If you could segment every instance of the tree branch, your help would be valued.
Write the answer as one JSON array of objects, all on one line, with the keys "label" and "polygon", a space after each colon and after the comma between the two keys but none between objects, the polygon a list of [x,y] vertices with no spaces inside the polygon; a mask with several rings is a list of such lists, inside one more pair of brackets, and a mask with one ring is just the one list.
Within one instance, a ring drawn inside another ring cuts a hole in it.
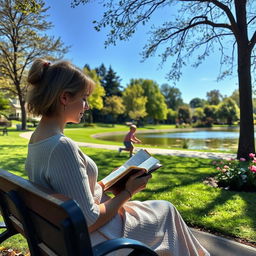
[{"label": "tree branch", "polygon": [[232,30],[235,32],[239,31],[238,30],[237,26],[236,21],[231,11],[228,6],[227,6],[219,1],[215,0],[179,0],[182,2],[208,2],[213,4],[218,7],[226,13],[227,17],[228,17],[231,24]]},{"label": "tree branch", "polygon": [[251,51],[254,47],[256,43],[256,31],[255,31],[250,41],[249,42],[249,47]]}]

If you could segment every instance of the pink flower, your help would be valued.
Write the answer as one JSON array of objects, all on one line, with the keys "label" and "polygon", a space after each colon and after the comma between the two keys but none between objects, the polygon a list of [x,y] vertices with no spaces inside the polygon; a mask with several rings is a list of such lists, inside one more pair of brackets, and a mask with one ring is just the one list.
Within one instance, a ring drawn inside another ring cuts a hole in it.
[{"label": "pink flower", "polygon": [[249,168],[252,172],[256,173],[256,166],[254,165],[250,166]]},{"label": "pink flower", "polygon": [[229,166],[228,165],[224,165],[223,169],[224,168],[225,169],[229,169]]},{"label": "pink flower", "polygon": [[255,159],[251,162],[256,163],[256,159]]},{"label": "pink flower", "polygon": [[214,161],[212,163],[213,165],[217,165],[215,164],[218,162]]},{"label": "pink flower", "polygon": [[222,168],[218,167],[215,169],[219,170]]},{"label": "pink flower", "polygon": [[254,153],[250,153],[249,156],[250,158],[254,158],[255,156],[255,154]]},{"label": "pink flower", "polygon": [[243,158],[238,159],[243,162],[246,161],[246,160],[247,159]]}]

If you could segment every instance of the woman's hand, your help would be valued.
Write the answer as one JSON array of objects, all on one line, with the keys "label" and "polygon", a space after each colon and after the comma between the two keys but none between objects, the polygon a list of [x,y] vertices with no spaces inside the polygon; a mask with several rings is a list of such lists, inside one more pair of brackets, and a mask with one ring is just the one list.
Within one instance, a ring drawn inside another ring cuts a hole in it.
[{"label": "woman's hand", "polygon": [[152,176],[151,174],[140,177],[142,175],[147,171],[145,170],[141,170],[136,173],[130,176],[127,182],[126,181],[125,189],[129,191],[132,195],[137,193],[145,188],[148,182],[148,181]]}]

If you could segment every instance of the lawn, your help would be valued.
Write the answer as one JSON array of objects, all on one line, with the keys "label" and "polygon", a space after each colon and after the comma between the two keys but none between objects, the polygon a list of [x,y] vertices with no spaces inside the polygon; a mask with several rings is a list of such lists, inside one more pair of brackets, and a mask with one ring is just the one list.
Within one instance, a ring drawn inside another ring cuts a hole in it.
[{"label": "lawn", "polygon": [[[202,228],[206,230],[217,232],[234,237],[238,237],[249,241],[256,242],[256,225],[255,212],[256,206],[255,193],[241,193],[228,191],[215,188],[206,185],[202,182],[206,177],[215,173],[215,171],[211,164],[211,160],[207,159],[178,157],[157,155],[164,167],[155,172],[146,189],[135,196],[134,199],[142,200],[155,199],[161,199],[170,201],[175,205],[189,226]],[[20,132],[14,131],[9,131],[9,136],[0,136],[0,168],[7,170],[26,178],[26,174],[24,170],[24,164],[27,152],[27,140],[19,137]],[[94,159],[99,169],[99,180],[107,174],[113,169],[127,160],[128,155],[126,151],[120,155],[114,151],[100,149],[86,148],[81,148],[84,152]],[[79,139],[90,140],[87,142],[96,142],[88,134],[111,131],[112,127],[95,127],[73,130],[69,129],[65,131],[65,135],[71,135],[75,140],[82,141]],[[24,252],[27,247],[26,242],[21,236],[17,235],[0,246],[7,247],[16,248]],[[125,132],[125,127],[113,127],[114,131],[122,128]]]}]

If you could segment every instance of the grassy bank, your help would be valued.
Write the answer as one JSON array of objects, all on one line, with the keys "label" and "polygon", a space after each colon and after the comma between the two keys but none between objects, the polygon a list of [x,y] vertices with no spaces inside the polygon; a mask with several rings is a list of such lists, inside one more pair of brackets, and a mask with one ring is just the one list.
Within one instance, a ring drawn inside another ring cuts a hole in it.
[{"label": "grassy bank", "polygon": [[[207,230],[219,232],[230,236],[237,237],[251,241],[256,242],[256,227],[255,210],[256,206],[255,193],[243,193],[227,191],[210,187],[202,182],[207,176],[212,175],[215,171],[211,164],[211,160],[206,159],[165,156],[160,155],[156,157],[159,158],[164,167],[155,172],[146,189],[133,198],[139,200],[160,199],[167,200],[173,203],[177,208],[189,226],[201,227]],[[27,152],[27,140],[19,137],[19,132],[13,130],[9,132],[9,136],[0,136],[0,168],[7,170],[26,178],[26,174],[24,171],[24,164]],[[116,167],[121,165],[127,159],[128,155],[126,151],[120,155],[114,151],[88,148],[81,148],[84,152],[94,159],[99,169],[99,180]],[[75,140],[82,141],[95,142],[89,135],[95,133],[122,129],[126,131],[127,127],[117,127],[112,128],[106,127],[98,127],[79,129],[76,130],[72,129],[65,131],[66,135],[71,135]],[[0,245],[5,247],[16,248],[23,251],[27,249],[27,244],[21,236],[17,236]]]}]

